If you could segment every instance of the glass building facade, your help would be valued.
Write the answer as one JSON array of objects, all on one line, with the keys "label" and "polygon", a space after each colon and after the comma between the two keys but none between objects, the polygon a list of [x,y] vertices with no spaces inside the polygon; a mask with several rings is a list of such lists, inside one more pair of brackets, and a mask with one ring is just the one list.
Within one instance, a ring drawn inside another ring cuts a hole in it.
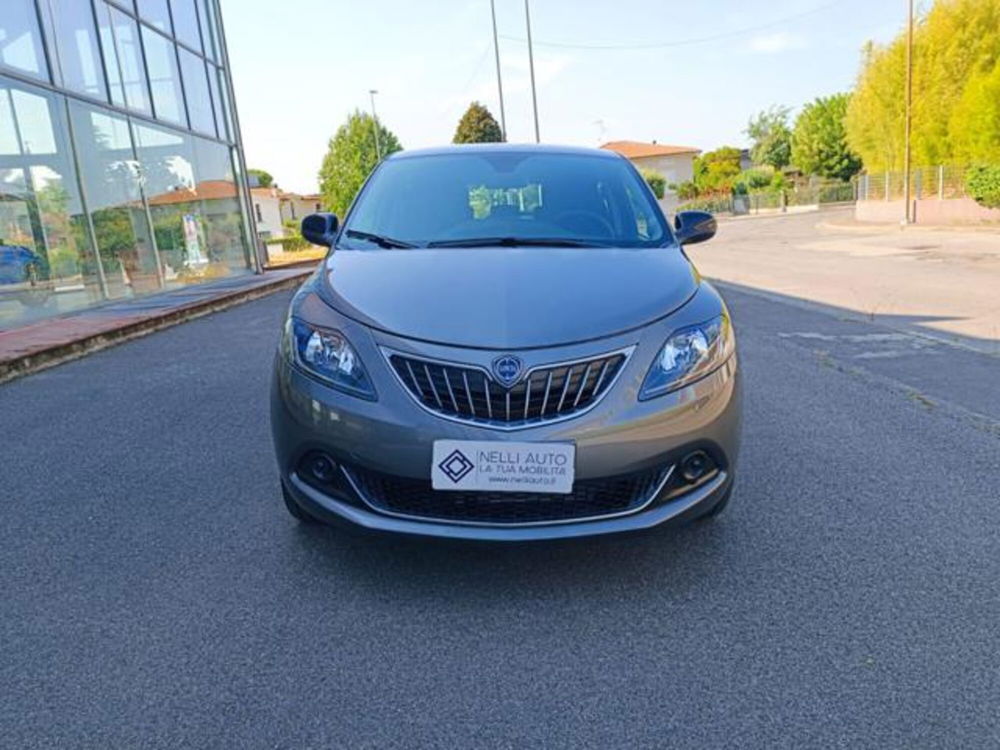
[{"label": "glass building facade", "polygon": [[252,222],[233,106],[218,0],[0,0],[0,251],[0,330],[102,303],[257,269]]}]

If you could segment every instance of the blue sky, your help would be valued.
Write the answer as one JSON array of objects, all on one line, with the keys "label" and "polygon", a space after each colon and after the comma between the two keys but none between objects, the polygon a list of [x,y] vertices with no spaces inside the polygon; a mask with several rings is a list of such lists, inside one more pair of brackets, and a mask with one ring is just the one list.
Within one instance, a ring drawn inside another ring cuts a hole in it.
[{"label": "blue sky", "polygon": [[[653,140],[710,149],[722,145],[745,145],[744,127],[753,113],[776,103],[796,108],[816,97],[851,88],[857,74],[861,47],[866,40],[889,41],[904,24],[905,0],[686,0],[531,0],[541,138],[545,142],[591,145],[614,139]],[[248,163],[272,171],[282,188],[303,192],[317,189],[316,174],[330,136],[354,108],[369,109],[368,89],[378,89],[377,114],[407,148],[449,143],[459,117],[471,100],[479,99],[499,118],[488,0],[221,0]],[[533,141],[522,0],[496,0],[509,141]],[[566,45],[662,45],[635,49],[580,48]]]}]

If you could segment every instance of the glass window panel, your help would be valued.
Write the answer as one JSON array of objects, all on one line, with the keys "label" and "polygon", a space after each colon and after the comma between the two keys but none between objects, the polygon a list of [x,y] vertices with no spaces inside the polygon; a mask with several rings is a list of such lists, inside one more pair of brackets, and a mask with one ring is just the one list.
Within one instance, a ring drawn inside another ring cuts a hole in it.
[{"label": "glass window panel", "polygon": [[218,43],[215,34],[215,23],[214,16],[212,12],[213,4],[213,0],[198,0],[198,12],[203,43],[206,56],[213,60],[218,60],[218,54],[217,49]]},{"label": "glass window panel", "polygon": [[144,184],[166,282],[170,284],[221,276],[236,270],[247,270],[245,237],[236,181],[227,147],[200,138],[143,124],[135,124],[136,140],[139,157],[143,165]]},{"label": "glass window panel", "polygon": [[100,278],[83,208],[69,145],[63,100],[59,97],[0,78],[0,329],[24,324],[36,319],[67,312],[92,304],[101,298]]},{"label": "glass window panel", "polygon": [[128,107],[147,114],[151,113],[147,84],[138,34],[138,26],[135,20],[116,9],[111,9],[111,16],[114,36],[126,102]]},{"label": "glass window panel", "polygon": [[210,95],[208,85],[206,66],[205,60],[182,48],[179,53],[191,128],[205,133],[216,134]]},{"label": "glass window panel", "polygon": [[14,120],[13,102],[5,87],[4,95],[0,97],[0,157],[7,155],[19,155],[22,151],[20,144],[20,135]]},{"label": "glass window panel", "polygon": [[120,72],[119,60],[111,24],[110,7],[99,0],[95,6],[99,36],[104,59],[105,67],[111,99],[114,104],[122,107],[126,106],[125,94]]},{"label": "glass window panel", "polygon": [[170,286],[197,279],[208,265],[202,233],[196,219],[190,218],[197,215],[194,164],[194,152],[191,136],[143,124],[136,123],[134,127],[137,152],[142,165],[143,183],[166,284]]},{"label": "glass window panel", "polygon": [[235,129],[233,124],[232,111],[230,101],[228,82],[223,70],[219,68],[217,77],[220,88],[220,94],[224,123],[226,132],[230,140],[235,140]]},{"label": "glass window panel", "polygon": [[136,21],[119,10],[98,1],[98,26],[104,53],[112,102],[119,106],[128,107],[146,114],[151,114],[147,84],[138,37],[138,29]]},{"label": "glass window panel", "polygon": [[49,74],[42,46],[37,14],[34,0],[2,0],[0,12],[0,64],[42,79],[49,79]]},{"label": "glass window panel", "polygon": [[232,150],[225,145],[195,137],[196,166],[199,178],[199,191],[204,219],[209,259],[220,273],[223,267],[231,271],[248,271],[249,246],[245,229],[245,223]]},{"label": "glass window panel", "polygon": [[171,0],[171,7],[177,39],[198,51],[202,50],[199,28],[199,23],[194,0]]},{"label": "glass window panel", "polygon": [[208,78],[212,104],[215,115],[217,130],[216,134],[221,138],[228,139],[229,135],[225,128],[225,118],[223,112],[223,105],[220,97],[219,80],[219,70],[213,65],[208,63]]},{"label": "glass window panel", "polygon": [[57,152],[56,139],[50,110],[52,105],[48,99],[37,94],[15,89],[10,94],[21,140],[23,154],[53,154]]},{"label": "glass window panel", "polygon": [[180,81],[174,43],[151,29],[144,26],[142,30],[154,110],[156,117],[186,126],[186,113]]},{"label": "glass window panel", "polygon": [[100,52],[91,4],[75,0],[45,0],[42,7],[46,12],[46,29],[50,37],[49,45],[53,53],[53,66],[58,69],[60,81],[67,88],[106,101],[108,94],[101,62]]},{"label": "glass window panel", "polygon": [[152,25],[168,34],[173,35],[168,4],[168,0],[138,0],[138,10],[140,17]]},{"label": "glass window panel", "polygon": [[157,262],[141,192],[141,171],[134,152],[128,123],[124,118],[72,101],[70,105],[82,180],[95,231],[109,297],[118,298],[153,291],[160,287]]}]

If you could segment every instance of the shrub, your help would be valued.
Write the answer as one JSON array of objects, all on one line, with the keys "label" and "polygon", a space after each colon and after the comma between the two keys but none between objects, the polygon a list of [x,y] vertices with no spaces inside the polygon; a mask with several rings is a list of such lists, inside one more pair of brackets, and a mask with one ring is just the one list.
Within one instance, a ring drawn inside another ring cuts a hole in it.
[{"label": "shrub", "polygon": [[965,179],[966,188],[973,199],[982,206],[989,208],[1000,208],[1000,164],[990,166],[976,166],[969,169],[966,174]]},{"label": "shrub", "polygon": [[711,213],[728,213],[732,212],[733,206],[733,199],[728,196],[724,197],[716,196],[700,198],[683,203],[677,207],[677,211],[688,210],[698,210],[707,211]]},{"label": "shrub", "polygon": [[650,187],[657,199],[663,199],[666,186],[666,181],[663,175],[655,171],[647,169],[642,169],[641,174]]},{"label": "shrub", "polygon": [[773,187],[773,181],[778,174],[775,170],[761,167],[745,170],[739,175],[734,184],[734,188],[739,192],[755,192]]},{"label": "shrub", "polygon": [[690,200],[696,198],[698,195],[698,189],[693,181],[685,181],[673,187],[676,192],[679,200]]},{"label": "shrub", "polygon": [[281,245],[284,252],[297,252],[305,250],[311,246],[309,242],[299,235],[289,235],[281,238],[270,238],[264,241],[266,245]]}]

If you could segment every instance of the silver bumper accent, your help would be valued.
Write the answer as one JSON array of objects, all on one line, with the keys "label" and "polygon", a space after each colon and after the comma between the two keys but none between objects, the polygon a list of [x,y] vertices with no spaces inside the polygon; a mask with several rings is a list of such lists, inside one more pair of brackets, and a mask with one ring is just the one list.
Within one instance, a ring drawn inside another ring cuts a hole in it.
[{"label": "silver bumper accent", "polygon": [[446,539],[458,539],[501,542],[521,542],[576,538],[641,530],[651,528],[676,518],[713,497],[724,490],[729,479],[728,472],[720,472],[713,480],[682,496],[654,508],[620,517],[593,521],[541,526],[482,527],[409,520],[363,510],[325,495],[306,484],[294,473],[288,477],[293,491],[325,511],[370,530]]}]

